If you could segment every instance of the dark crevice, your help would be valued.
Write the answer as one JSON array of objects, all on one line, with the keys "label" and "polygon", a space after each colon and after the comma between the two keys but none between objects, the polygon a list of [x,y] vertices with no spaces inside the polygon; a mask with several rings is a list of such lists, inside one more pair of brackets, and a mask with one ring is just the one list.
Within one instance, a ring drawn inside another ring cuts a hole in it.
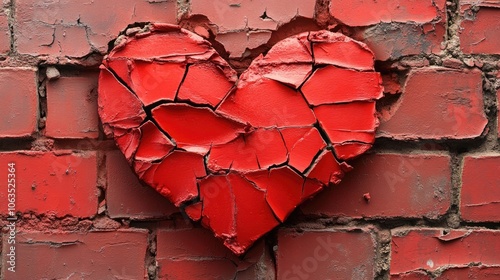
[{"label": "dark crevice", "polygon": [[211,174],[212,176],[212,171],[208,168],[209,158],[212,150],[212,146],[210,146],[210,148],[208,152],[203,156],[204,160],[204,168],[207,175],[206,177],[210,176]]},{"label": "dark crevice", "polygon": [[340,143],[339,144],[339,145],[348,144],[359,144],[368,145],[372,145],[371,143],[367,143],[362,141],[354,140],[350,140]]},{"label": "dark crevice", "polygon": [[262,167],[261,166],[257,155],[255,155],[256,159],[256,162],[259,170],[262,170]]},{"label": "dark crevice", "polygon": [[314,51],[314,44],[312,40],[311,39],[311,32],[309,32],[307,38],[310,43],[310,47],[312,60],[313,68],[314,69],[315,64],[316,66],[316,61]]},{"label": "dark crevice", "polygon": [[175,101],[175,104],[183,104],[188,105],[195,108],[202,108],[209,109],[215,113],[215,108],[212,106],[208,104],[199,104],[194,102],[190,100],[184,100],[178,99],[180,100]]},{"label": "dark crevice", "polygon": [[290,155],[291,151],[289,150],[288,149],[287,144],[286,146],[286,142],[281,130],[278,128],[276,128],[276,129],[280,135],[281,138],[284,146],[287,151],[287,156],[286,163],[288,163],[290,159]]},{"label": "dark crevice", "polygon": [[311,73],[309,73],[309,74],[302,83],[297,89],[297,91],[301,93],[308,104],[306,97],[305,99],[305,96],[302,91],[303,86],[308,82],[317,70],[313,65]]},{"label": "dark crevice", "polygon": [[169,139],[174,145],[175,150],[178,150],[176,140],[172,137],[171,137],[169,133],[162,128],[156,120],[156,119],[153,118],[151,110],[148,110],[144,107],[146,113],[146,117],[140,126],[149,121],[153,123],[161,133]]},{"label": "dark crevice", "polygon": [[326,148],[324,149],[319,150],[313,158],[310,164],[305,170],[303,173],[303,174],[307,174],[313,169],[316,164],[317,161],[323,152]]},{"label": "dark crevice", "polygon": [[372,69],[363,69],[351,68],[351,67],[334,64],[315,64],[313,67],[313,69],[320,69],[328,67],[332,67],[345,70],[348,70],[360,73],[370,73],[375,71]]},{"label": "dark crevice", "polygon": [[5,152],[13,151],[26,150],[30,150],[32,146],[32,140],[34,139],[28,138],[23,139],[15,138],[10,138],[12,139],[7,138],[4,138],[0,139],[0,151]]},{"label": "dark crevice", "polygon": [[261,19],[266,20],[272,20],[272,18],[271,18],[267,15],[267,11],[264,11],[262,15],[260,17]]},{"label": "dark crevice", "polygon": [[168,104],[181,105],[188,105],[195,108],[202,108],[209,109],[213,111],[215,111],[215,110],[212,106],[208,105],[200,104],[195,103],[189,100],[183,100],[175,101],[164,99],[162,99],[151,104],[143,107],[147,114],[148,111],[151,112],[158,107]]},{"label": "dark crevice", "polygon": [[310,105],[310,108],[313,109],[321,106],[330,105],[346,105],[356,103],[370,103],[377,102],[381,99],[368,99],[364,100],[359,100],[345,101],[330,103],[323,103],[315,105]]},{"label": "dark crevice", "polygon": [[272,208],[267,199],[267,190],[259,187],[258,184],[248,178],[242,174],[242,178],[246,180],[248,182],[257,190],[265,193],[265,197],[266,203],[277,222],[282,223],[281,219],[279,218],[275,212],[276,211]]},{"label": "dark crevice", "polygon": [[178,95],[184,82],[187,77],[190,66],[194,65],[192,64],[187,64],[185,70],[184,74],[180,82],[175,94],[174,100],[177,101],[178,99]]},{"label": "dark crevice", "polygon": [[133,28],[139,28],[143,29],[147,27],[150,23],[151,22],[135,22],[130,24],[125,28],[119,32],[118,36],[114,39],[108,42],[107,46],[108,46],[107,54],[108,53],[110,53],[115,47],[116,40],[122,35],[126,35],[127,34],[127,30]]},{"label": "dark crevice", "polygon": [[325,130],[324,130],[318,120],[317,122],[312,125],[318,130],[318,131],[325,142],[329,144],[327,145],[331,145],[332,142]]},{"label": "dark crevice", "polygon": [[113,76],[117,81],[135,96],[140,103],[144,105],[140,98],[138,96],[132,88],[112,69],[113,68],[107,67],[106,68]]},{"label": "dark crevice", "polygon": [[15,45],[16,39],[15,33],[16,23],[16,15],[15,17],[16,10],[15,8],[16,4],[16,0],[11,0],[9,6],[8,6],[10,10],[8,16],[8,22],[9,36],[10,42],[9,55],[16,53],[16,43]]},{"label": "dark crevice", "polygon": [[228,97],[236,91],[237,87],[236,83],[221,100],[216,106],[215,105],[214,111],[217,111],[221,105],[225,102]]},{"label": "dark crevice", "polygon": [[[279,164],[274,164],[267,168],[268,171],[270,171],[274,169],[278,169],[280,168],[287,167],[288,165],[288,160],[284,162]],[[301,174],[300,172],[299,174]]]},{"label": "dark crevice", "polygon": [[[185,213],[185,208],[195,204],[201,202],[201,200],[200,195],[196,196],[196,197],[189,200],[184,201],[179,207],[179,208],[181,211],[181,213]],[[197,181],[198,194],[201,194],[199,183]]]},{"label": "dark crevice", "polygon": [[[305,175],[303,175],[307,173],[306,172],[302,172],[298,170],[298,169],[291,165],[288,165],[288,167],[293,171],[303,178],[304,178]],[[286,163],[288,164],[288,162]]]},{"label": "dark crevice", "polygon": [[332,145],[333,143],[326,132],[322,127],[319,122],[315,122],[314,126],[319,132],[323,139],[328,143],[326,149],[332,152],[333,155],[337,162],[340,163],[345,162],[342,160],[340,160],[335,151]]}]

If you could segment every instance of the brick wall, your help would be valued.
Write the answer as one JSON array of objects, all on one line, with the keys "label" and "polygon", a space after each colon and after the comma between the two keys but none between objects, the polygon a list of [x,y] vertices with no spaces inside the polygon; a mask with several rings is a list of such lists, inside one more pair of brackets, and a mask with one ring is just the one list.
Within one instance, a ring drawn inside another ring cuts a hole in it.
[{"label": "brick wall", "polygon": [[[379,0],[268,0],[177,0],[130,0],[84,1],[4,0],[0,9],[0,223],[4,230],[0,233],[1,279],[347,279],[500,279],[500,166],[499,125],[500,71],[500,5],[498,1],[476,0]],[[352,163],[355,168],[340,185],[330,188],[296,210],[286,223],[270,233],[241,258],[234,256],[208,231],[190,222],[167,200],[139,182],[112,141],[104,136],[97,114],[96,90],[98,67],[113,40],[129,28],[141,27],[144,22],[176,23],[209,39],[225,59],[241,73],[255,57],[288,36],[305,31],[324,29],[341,32],[366,43],[376,53],[376,69],[383,74],[386,92],[378,107],[381,122],[376,143],[371,152]],[[6,181],[10,161],[17,165],[17,214],[16,273],[11,273],[6,262],[10,255]]]}]

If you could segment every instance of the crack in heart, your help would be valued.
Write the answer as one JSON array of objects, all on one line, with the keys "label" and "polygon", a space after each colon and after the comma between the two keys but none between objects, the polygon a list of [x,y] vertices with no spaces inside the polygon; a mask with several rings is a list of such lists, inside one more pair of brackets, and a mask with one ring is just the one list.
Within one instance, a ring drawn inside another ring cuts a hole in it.
[{"label": "crack in heart", "polygon": [[340,34],[327,31],[309,32],[290,37],[276,44],[266,55],[256,58],[245,72],[238,78],[236,73],[203,38],[176,26],[164,24],[152,24],[147,32],[130,37],[112,50],[102,63],[99,84],[99,113],[106,133],[113,136],[118,146],[140,178],[179,207],[193,220],[210,229],[236,254],[242,254],[259,238],[284,221],[296,207],[330,184],[338,184],[352,167],[345,161],[361,155],[372,146],[378,121],[375,110],[375,103],[383,94],[380,74],[374,71],[374,54],[363,44]]}]

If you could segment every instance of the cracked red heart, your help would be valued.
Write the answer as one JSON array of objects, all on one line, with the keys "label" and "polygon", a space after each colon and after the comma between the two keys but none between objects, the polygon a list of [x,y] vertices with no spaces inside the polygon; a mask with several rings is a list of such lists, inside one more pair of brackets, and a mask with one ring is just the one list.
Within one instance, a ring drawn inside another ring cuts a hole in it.
[{"label": "cracked red heart", "polygon": [[172,25],[154,24],[147,31],[125,39],[106,57],[101,68],[99,84],[99,113],[106,133],[111,134],[140,179],[152,187],[182,209],[193,220],[212,230],[234,253],[241,254],[262,236],[283,222],[296,207],[331,184],[338,184],[351,167],[346,161],[362,154],[370,148],[374,140],[378,120],[376,116],[375,103],[383,94],[380,75],[374,71],[374,54],[363,44],[340,34],[327,31],[309,32],[290,37],[278,43],[264,56],[260,55],[240,77],[206,40],[193,33]]}]

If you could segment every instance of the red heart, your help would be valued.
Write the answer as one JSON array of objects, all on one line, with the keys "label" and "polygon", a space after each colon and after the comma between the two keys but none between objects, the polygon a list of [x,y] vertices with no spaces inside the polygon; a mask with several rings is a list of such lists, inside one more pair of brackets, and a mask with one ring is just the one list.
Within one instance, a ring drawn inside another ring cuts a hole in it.
[{"label": "red heart", "polygon": [[375,72],[373,53],[364,45],[341,34],[322,31],[305,33],[288,38],[278,43],[264,56],[259,56],[239,78],[234,70],[218,54],[205,39],[176,26],[153,24],[149,31],[127,38],[106,57],[101,69],[99,88],[99,111],[106,133],[114,135],[115,141],[141,179],[184,210],[191,219],[198,220],[222,239],[227,247],[237,254],[241,254],[259,238],[285,220],[296,207],[331,183],[338,184],[346,172],[352,169],[345,161],[364,153],[371,147],[378,122],[375,111],[375,101],[381,97],[383,91],[379,73]]}]

